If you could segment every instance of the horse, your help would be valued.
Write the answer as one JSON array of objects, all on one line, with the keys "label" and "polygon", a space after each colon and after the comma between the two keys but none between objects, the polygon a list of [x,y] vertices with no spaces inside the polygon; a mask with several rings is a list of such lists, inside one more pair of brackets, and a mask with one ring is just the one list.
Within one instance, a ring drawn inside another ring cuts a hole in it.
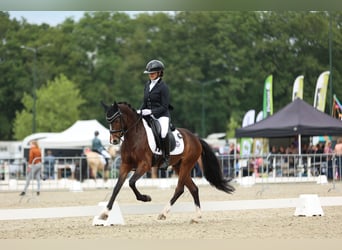
[{"label": "horse", "polygon": [[86,170],[88,165],[90,173],[90,178],[94,179],[96,181],[98,173],[99,172],[100,172],[105,182],[106,181],[107,181],[109,177],[109,170],[110,162],[113,161],[116,155],[116,151],[115,146],[111,145],[110,146],[107,151],[111,157],[108,162],[108,164],[106,167],[106,162],[103,157],[103,156],[98,153],[93,151],[89,148],[84,148],[83,152],[86,157],[86,164],[82,163],[83,177],[84,177],[88,174]]},{"label": "horse", "polygon": [[[148,171],[153,167],[159,167],[162,163],[164,159],[160,156],[156,158],[156,154],[149,147],[147,134],[143,122],[143,118],[131,105],[125,102],[115,102],[109,106],[102,102],[101,103],[104,109],[110,132],[110,143],[115,145],[122,141],[121,148],[121,162],[118,179],[106,207],[100,214],[98,218],[102,220],[108,219],[109,213],[118,194],[126,178],[131,171],[135,172],[129,177],[129,185],[135,195],[137,200],[145,202],[149,202],[153,199],[147,194],[142,194],[136,187],[136,182]],[[201,210],[198,187],[191,178],[191,171],[197,162],[199,162],[204,176],[209,183],[217,189],[230,194],[236,190],[231,184],[231,179],[224,178],[219,162],[216,156],[209,145],[202,139],[195,135],[186,128],[177,128],[184,142],[184,148],[182,152],[178,154],[170,154],[170,165],[173,169],[178,177],[178,181],[173,196],[157,217],[158,220],[165,220],[171,208],[177,200],[183,193],[186,186],[191,193],[195,207],[195,217],[190,221],[196,223],[201,219]]]}]

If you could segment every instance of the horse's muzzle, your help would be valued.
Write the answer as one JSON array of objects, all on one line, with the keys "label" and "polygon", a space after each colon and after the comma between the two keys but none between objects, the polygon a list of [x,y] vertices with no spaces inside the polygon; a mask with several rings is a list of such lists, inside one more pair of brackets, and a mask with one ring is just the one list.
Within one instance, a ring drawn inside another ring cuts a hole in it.
[{"label": "horse's muzzle", "polygon": [[115,145],[119,144],[120,143],[120,139],[116,138],[114,139],[112,139],[112,144]]}]

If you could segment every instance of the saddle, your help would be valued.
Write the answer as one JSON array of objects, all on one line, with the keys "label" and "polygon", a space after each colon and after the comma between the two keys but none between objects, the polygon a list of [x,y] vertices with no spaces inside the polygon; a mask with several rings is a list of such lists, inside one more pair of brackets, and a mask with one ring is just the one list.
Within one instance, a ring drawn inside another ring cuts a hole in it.
[{"label": "saddle", "polygon": [[[151,116],[146,116],[142,118],[145,119],[148,125],[151,129],[156,143],[156,150],[158,151],[162,151],[162,148],[161,127],[158,121],[155,117]],[[175,131],[175,128],[172,123],[170,123],[167,135],[169,137],[170,145],[170,152],[175,149],[176,145],[176,141],[173,133],[171,132]]]}]

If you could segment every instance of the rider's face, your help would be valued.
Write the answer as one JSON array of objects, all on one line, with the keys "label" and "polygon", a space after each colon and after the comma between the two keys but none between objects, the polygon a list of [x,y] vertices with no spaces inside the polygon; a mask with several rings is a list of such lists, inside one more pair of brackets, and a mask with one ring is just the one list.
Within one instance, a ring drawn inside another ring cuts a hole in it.
[{"label": "rider's face", "polygon": [[153,73],[149,73],[149,76],[150,80],[155,80],[158,76],[158,72],[151,72]]}]

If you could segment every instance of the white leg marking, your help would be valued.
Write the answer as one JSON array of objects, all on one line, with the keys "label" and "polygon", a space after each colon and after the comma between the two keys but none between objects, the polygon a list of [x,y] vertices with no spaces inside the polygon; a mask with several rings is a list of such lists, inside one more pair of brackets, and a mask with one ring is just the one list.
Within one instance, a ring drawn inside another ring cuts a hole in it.
[{"label": "white leg marking", "polygon": [[161,213],[158,217],[159,220],[165,220],[167,215],[169,212],[171,208],[171,205],[169,204],[167,204],[164,208]]}]

